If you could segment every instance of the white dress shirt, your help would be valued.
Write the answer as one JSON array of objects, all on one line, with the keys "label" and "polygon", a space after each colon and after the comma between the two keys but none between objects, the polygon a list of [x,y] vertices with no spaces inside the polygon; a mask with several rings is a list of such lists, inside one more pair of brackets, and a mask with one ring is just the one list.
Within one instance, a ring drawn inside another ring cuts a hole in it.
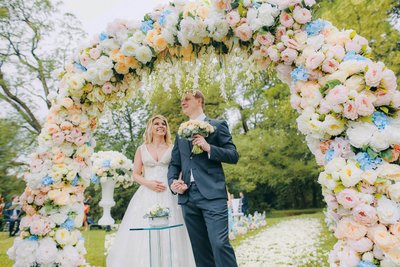
[{"label": "white dress shirt", "polygon": [[[201,114],[196,118],[193,120],[204,121],[206,119],[206,115],[203,113]],[[192,169],[191,171],[190,182],[194,182],[195,180],[193,176]]]}]

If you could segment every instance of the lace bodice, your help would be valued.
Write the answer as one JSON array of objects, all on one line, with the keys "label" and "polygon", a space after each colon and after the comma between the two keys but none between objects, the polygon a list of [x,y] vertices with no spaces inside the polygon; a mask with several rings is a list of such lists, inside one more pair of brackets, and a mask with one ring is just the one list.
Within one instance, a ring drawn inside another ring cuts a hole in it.
[{"label": "lace bodice", "polygon": [[167,178],[168,166],[171,160],[171,157],[172,147],[167,149],[158,161],[155,160],[148,150],[145,144],[144,144],[140,146],[141,152],[142,161],[144,166],[144,173],[143,175],[145,179],[149,179],[161,181],[165,183],[167,183]]}]

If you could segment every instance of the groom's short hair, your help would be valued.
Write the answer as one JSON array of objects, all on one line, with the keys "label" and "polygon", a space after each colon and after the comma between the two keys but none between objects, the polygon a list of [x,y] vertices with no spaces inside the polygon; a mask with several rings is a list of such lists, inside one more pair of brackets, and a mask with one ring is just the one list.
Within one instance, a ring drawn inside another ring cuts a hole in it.
[{"label": "groom's short hair", "polygon": [[198,90],[192,90],[191,92],[196,99],[201,99],[203,111],[205,108],[205,98],[202,92]]}]

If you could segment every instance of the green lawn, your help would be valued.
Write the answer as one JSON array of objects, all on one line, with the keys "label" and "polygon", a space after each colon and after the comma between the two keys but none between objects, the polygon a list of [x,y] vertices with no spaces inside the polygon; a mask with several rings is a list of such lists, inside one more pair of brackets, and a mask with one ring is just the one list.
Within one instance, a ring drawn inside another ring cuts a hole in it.
[{"label": "green lawn", "polygon": [[[255,235],[264,229],[285,220],[292,218],[319,218],[324,226],[326,225],[323,221],[324,217],[323,213],[319,210],[305,210],[304,214],[300,214],[303,212],[296,210],[290,211],[273,211],[267,215],[267,226],[261,228],[250,232],[245,235],[239,237],[235,240],[231,242],[234,247],[238,246],[242,240]],[[83,232],[88,253],[86,256],[86,260],[93,266],[106,266],[104,252],[104,247],[105,231],[101,230],[92,230],[90,231]],[[0,266],[5,267],[12,266],[12,261],[8,259],[6,252],[8,248],[12,246],[13,238],[8,237],[8,233],[0,232]],[[323,245],[318,249],[321,253],[321,258],[322,262],[327,262],[327,256],[325,252],[331,250],[336,240],[325,226],[322,234]],[[320,261],[308,266],[322,266]]]}]

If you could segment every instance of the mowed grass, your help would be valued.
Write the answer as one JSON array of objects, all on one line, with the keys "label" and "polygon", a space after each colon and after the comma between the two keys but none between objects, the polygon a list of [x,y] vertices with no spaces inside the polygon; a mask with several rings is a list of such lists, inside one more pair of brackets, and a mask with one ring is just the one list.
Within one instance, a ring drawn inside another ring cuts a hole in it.
[{"label": "mowed grass", "polygon": [[[253,231],[249,231],[246,235],[239,236],[236,240],[231,241],[232,247],[237,247],[244,240],[259,233],[268,227],[270,227],[282,221],[294,218],[315,218],[319,219],[324,227],[322,233],[321,232],[322,245],[319,249],[321,257],[321,262],[327,263],[327,253],[325,252],[331,250],[336,241],[335,237],[328,230],[324,222],[324,216],[321,210],[313,210],[304,210],[306,214],[302,214],[301,210],[281,211],[273,211],[267,215],[267,225]],[[81,231],[85,239],[86,248],[88,253],[85,257],[88,263],[93,266],[99,266],[106,267],[106,263],[104,253],[104,240],[107,233],[103,230],[92,230],[88,231]],[[0,232],[0,267],[11,267],[13,263],[8,257],[6,253],[8,249],[12,246],[14,238],[9,237],[8,233]],[[318,262],[307,266],[321,266]],[[322,266],[329,266],[327,264]]]}]

